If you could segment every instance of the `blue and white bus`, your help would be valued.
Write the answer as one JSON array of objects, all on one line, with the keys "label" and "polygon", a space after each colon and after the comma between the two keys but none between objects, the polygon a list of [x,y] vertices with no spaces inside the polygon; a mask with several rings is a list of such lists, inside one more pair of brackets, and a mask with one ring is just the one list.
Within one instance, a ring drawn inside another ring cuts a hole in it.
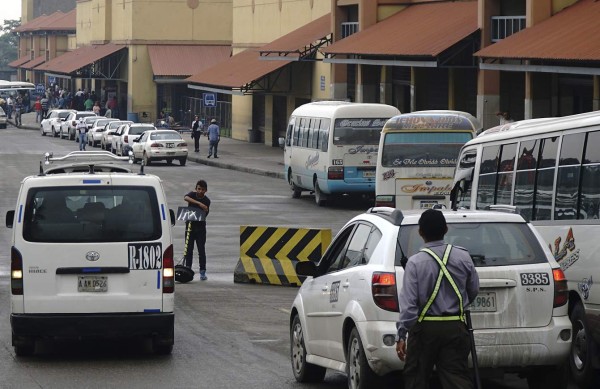
[{"label": "blue and white bus", "polygon": [[401,113],[397,108],[383,104],[354,103],[339,101],[324,101],[305,104],[295,109],[290,117],[285,139],[279,139],[284,146],[284,159],[286,178],[293,192],[292,197],[299,198],[303,190],[314,192],[316,202],[320,207],[337,195],[348,194],[356,194],[373,196],[375,191],[375,170],[380,133],[386,120]]}]

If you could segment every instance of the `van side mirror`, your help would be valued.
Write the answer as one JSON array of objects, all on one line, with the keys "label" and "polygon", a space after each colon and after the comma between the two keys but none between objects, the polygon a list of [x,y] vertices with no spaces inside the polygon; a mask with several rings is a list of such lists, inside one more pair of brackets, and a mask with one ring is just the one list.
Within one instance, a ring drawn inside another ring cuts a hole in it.
[{"label": "van side mirror", "polygon": [[283,149],[285,146],[285,138],[283,137],[279,137],[278,140],[279,147]]},{"label": "van side mirror", "polygon": [[170,220],[171,222],[171,226],[174,226],[176,223],[176,217],[175,212],[171,209],[169,209]]},{"label": "van side mirror", "polygon": [[12,228],[14,223],[15,211],[13,210],[9,210],[6,214],[6,220],[5,220],[7,229],[8,228]]},{"label": "van side mirror", "polygon": [[317,275],[317,267],[315,263],[315,262],[308,260],[310,261],[301,261],[297,263],[295,267],[296,271],[297,274],[301,276],[311,276],[313,277]]}]

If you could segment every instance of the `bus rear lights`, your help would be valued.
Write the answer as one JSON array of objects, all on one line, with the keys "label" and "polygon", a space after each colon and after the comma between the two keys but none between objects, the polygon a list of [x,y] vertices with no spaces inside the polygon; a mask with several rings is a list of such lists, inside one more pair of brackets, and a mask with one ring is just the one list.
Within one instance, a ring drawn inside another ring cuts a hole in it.
[{"label": "bus rear lights", "polygon": [[344,168],[339,166],[330,166],[328,169],[328,179],[331,180],[343,180],[344,178]]}]

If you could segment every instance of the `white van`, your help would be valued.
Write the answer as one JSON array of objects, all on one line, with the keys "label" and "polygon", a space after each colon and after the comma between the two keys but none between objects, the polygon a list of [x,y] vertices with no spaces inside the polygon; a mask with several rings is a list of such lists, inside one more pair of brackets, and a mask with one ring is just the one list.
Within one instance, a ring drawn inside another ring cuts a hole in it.
[{"label": "white van", "polygon": [[51,167],[22,181],[15,210],[6,212],[6,225],[13,229],[11,253],[11,313],[12,343],[17,356],[30,355],[35,351],[35,340],[42,338],[131,337],[151,337],[155,353],[167,354],[172,351],[174,340],[174,269],[171,227],[176,217],[168,207],[160,178],[153,175],[132,173],[128,166],[119,165],[115,160],[125,160],[105,151],[71,152],[61,159],[46,155],[46,163],[61,161],[70,163]]}]

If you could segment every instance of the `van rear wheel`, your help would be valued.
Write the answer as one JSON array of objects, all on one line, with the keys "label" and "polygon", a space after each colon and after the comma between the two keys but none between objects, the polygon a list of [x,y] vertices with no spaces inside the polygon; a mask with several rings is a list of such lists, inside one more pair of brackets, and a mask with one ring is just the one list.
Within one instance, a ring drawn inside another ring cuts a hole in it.
[{"label": "van rear wheel", "polygon": [[320,188],[317,180],[315,178],[314,189],[315,201],[318,206],[323,206],[325,205],[327,200],[327,195],[323,194]]}]

